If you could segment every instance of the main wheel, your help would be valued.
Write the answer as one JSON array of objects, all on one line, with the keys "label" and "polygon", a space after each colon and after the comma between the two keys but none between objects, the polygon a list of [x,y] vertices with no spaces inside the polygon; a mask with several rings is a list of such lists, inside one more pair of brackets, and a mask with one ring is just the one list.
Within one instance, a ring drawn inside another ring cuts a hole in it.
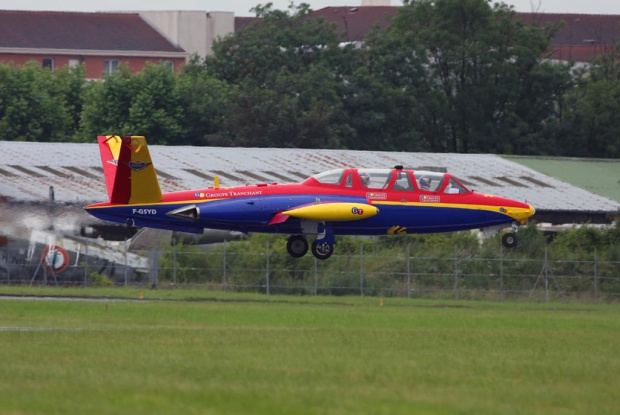
[{"label": "main wheel", "polygon": [[334,245],[327,243],[313,243],[311,248],[314,256],[318,259],[324,260],[330,258],[334,251]]},{"label": "main wheel", "polygon": [[510,248],[515,247],[517,244],[517,238],[516,234],[512,233],[505,233],[502,238],[502,242],[505,247]]},{"label": "main wheel", "polygon": [[293,235],[288,239],[287,246],[287,251],[292,257],[296,258],[303,257],[307,253],[308,249],[308,243],[305,237],[301,235]]}]

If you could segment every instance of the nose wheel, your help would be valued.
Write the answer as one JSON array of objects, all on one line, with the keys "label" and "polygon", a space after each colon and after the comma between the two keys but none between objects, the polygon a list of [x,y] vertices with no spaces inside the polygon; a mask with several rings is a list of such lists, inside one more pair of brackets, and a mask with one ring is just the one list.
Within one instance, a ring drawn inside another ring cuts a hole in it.
[{"label": "nose wheel", "polygon": [[289,238],[287,244],[287,251],[292,257],[297,258],[303,257],[307,253],[309,246],[307,241],[305,237],[301,235],[294,235]]},{"label": "nose wheel", "polygon": [[515,233],[507,233],[502,236],[502,243],[505,247],[510,248],[514,248],[517,244],[517,237]]}]

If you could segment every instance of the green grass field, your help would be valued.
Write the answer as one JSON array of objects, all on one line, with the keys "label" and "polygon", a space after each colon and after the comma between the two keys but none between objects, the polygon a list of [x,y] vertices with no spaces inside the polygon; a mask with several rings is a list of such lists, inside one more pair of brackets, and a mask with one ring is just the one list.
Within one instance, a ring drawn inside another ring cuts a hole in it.
[{"label": "green grass field", "polygon": [[[91,301],[0,299],[0,414],[56,413],[61,414],[177,413],[182,414],[426,414],[616,414],[620,405],[620,305],[459,302],[386,299],[381,307],[379,298],[266,296],[184,291],[145,291],[145,300],[137,300],[139,290],[21,289],[1,288],[0,294],[101,295],[136,299],[132,301]],[[195,301],[181,301],[191,296]]]}]

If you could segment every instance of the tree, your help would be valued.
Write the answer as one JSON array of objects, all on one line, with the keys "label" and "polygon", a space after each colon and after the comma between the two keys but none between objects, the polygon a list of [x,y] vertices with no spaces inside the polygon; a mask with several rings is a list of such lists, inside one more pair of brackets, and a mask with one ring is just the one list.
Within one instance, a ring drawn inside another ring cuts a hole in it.
[{"label": "tree", "polygon": [[64,97],[64,105],[70,119],[70,123],[67,127],[66,131],[62,140],[75,139],[77,132],[78,132],[84,103],[84,92],[87,82],[85,78],[86,72],[84,65],[79,65],[71,68],[64,66],[55,71],[55,80],[56,94]]},{"label": "tree", "polygon": [[558,148],[564,155],[573,156],[598,157],[620,158],[620,93],[620,43],[611,51],[602,55],[593,61],[590,70],[581,76],[578,85],[566,99],[564,103],[565,110],[560,125],[554,133],[554,139],[564,144]]},{"label": "tree", "polygon": [[[353,73],[347,79],[346,88],[343,98],[343,108],[337,129],[342,145],[347,148],[362,150],[405,151],[427,151],[432,150],[426,142],[420,139],[420,134],[411,115],[419,103],[417,97],[403,92],[398,85],[392,84],[372,70],[368,66],[360,65],[354,69]],[[359,51],[360,56],[365,52]]]},{"label": "tree", "polygon": [[218,78],[239,87],[238,94],[234,99],[228,128],[235,137],[235,144],[251,146],[312,147],[339,147],[334,124],[342,105],[339,90],[343,88],[341,71],[345,66],[345,55],[350,52],[350,48],[340,48],[338,38],[333,27],[321,20],[307,17],[311,11],[306,4],[290,7],[288,11],[273,10],[269,4],[254,9],[261,20],[214,44],[214,55],[205,59],[207,70]]},{"label": "tree", "polygon": [[400,132],[419,131],[416,137],[425,141],[425,145],[414,143],[409,148],[428,148],[432,151],[522,153],[535,150],[521,142],[521,137],[541,131],[545,121],[552,117],[558,99],[570,86],[569,67],[559,64],[555,66],[543,62],[543,55],[548,48],[555,28],[542,28],[515,21],[512,10],[503,4],[491,6],[487,0],[411,0],[399,9],[387,31],[374,31],[367,39],[366,48],[368,69],[393,93],[400,95],[400,101],[408,104],[400,116]]},{"label": "tree", "polygon": [[237,94],[238,86],[229,84],[225,81],[218,79],[207,71],[204,65],[200,65],[196,57],[193,57],[191,61],[184,67],[177,80],[176,89],[185,114],[183,125],[185,133],[184,145],[214,145],[227,146],[232,145],[232,137],[228,129],[233,99]]},{"label": "tree", "polygon": [[75,68],[62,68],[54,72],[46,68],[41,68],[39,64],[33,61],[22,67],[15,67],[8,65],[0,65],[0,140],[49,141],[67,141],[73,138],[82,104],[82,90],[85,83],[84,76],[84,68],[79,66]]},{"label": "tree", "polygon": [[143,135],[149,137],[150,143],[169,144],[181,144],[184,133],[182,122],[184,115],[174,73],[164,65],[148,64],[144,71],[132,76],[127,67],[121,66],[119,70],[105,77],[103,82],[92,82],[87,89],[80,130],[81,138],[91,140],[93,136],[113,134],[128,135]]},{"label": "tree", "polygon": [[127,127],[132,130],[134,134],[152,137],[152,141],[164,144],[186,144],[183,139],[184,135],[183,120],[185,115],[179,92],[176,86],[177,79],[174,73],[170,68],[160,64],[147,64],[146,68],[132,78],[135,94],[132,98]]},{"label": "tree", "polygon": [[326,68],[318,66],[305,73],[296,75],[282,69],[278,75],[273,89],[257,88],[243,83],[232,110],[230,127],[236,136],[235,144],[243,146],[278,147],[326,148],[338,147],[337,137],[332,127],[332,120],[338,111],[338,98],[335,94],[330,73]]},{"label": "tree", "polygon": [[121,65],[117,71],[104,77],[103,82],[91,82],[85,90],[85,99],[79,133],[80,137],[83,141],[91,141],[98,135],[110,135],[114,134],[127,135],[137,134],[128,125],[129,111],[135,91],[132,89],[131,74],[126,66]]},{"label": "tree", "polygon": [[260,20],[255,22],[227,37],[214,43],[212,56],[206,58],[205,63],[209,71],[218,78],[234,84],[249,82],[254,86],[266,88],[273,87],[280,72],[284,70],[294,74],[301,74],[320,62],[329,61],[335,64],[340,52],[338,45],[339,41],[334,29],[322,19],[308,18],[312,11],[306,3],[298,6],[291,5],[287,11],[273,10],[270,2],[264,6],[259,5],[253,9]]}]

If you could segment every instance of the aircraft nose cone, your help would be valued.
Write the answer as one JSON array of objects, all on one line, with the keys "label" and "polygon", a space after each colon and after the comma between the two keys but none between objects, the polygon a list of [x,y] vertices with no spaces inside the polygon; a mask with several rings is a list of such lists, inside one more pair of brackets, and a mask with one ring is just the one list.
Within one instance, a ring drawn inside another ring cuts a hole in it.
[{"label": "aircraft nose cone", "polygon": [[535,213],[535,209],[533,205],[528,204],[528,208],[519,209],[514,212],[513,213],[513,217],[518,220],[521,224],[525,224],[527,222],[528,218],[532,217]]},{"label": "aircraft nose cone", "polygon": [[532,217],[535,213],[535,209],[534,206],[528,204],[527,207],[520,205],[523,207],[516,207],[502,208],[505,213],[506,214],[522,224],[526,223],[528,218]]}]

